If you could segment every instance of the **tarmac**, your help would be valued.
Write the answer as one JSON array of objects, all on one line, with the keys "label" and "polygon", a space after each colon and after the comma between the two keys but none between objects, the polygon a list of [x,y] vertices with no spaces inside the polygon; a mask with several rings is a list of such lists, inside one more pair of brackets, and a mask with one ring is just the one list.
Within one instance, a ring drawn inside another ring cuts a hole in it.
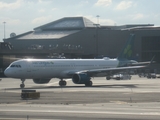
[{"label": "tarmac", "polygon": [[5,120],[159,120],[160,116],[160,78],[154,79],[140,78],[134,74],[131,80],[107,80],[104,78],[100,78],[100,77],[92,79],[93,85],[92,87],[86,87],[82,84],[74,84],[71,79],[67,79],[67,86],[61,87],[58,85],[59,79],[53,79],[47,84],[36,84],[30,79],[25,80],[25,90],[35,90],[40,93],[40,99],[21,99],[21,93],[22,89],[18,88],[21,83],[20,79],[3,78],[0,82],[0,119]]}]

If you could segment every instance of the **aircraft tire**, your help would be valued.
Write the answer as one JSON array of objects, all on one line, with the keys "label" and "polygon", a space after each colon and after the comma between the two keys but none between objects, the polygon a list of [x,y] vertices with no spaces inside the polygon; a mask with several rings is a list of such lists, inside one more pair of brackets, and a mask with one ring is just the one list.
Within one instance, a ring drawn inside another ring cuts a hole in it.
[{"label": "aircraft tire", "polygon": [[84,84],[86,85],[84,86],[88,87],[92,86],[93,82],[92,84],[92,81],[90,81]]},{"label": "aircraft tire", "polygon": [[66,86],[67,82],[65,81],[59,81],[59,86]]},{"label": "aircraft tire", "polygon": [[107,76],[106,79],[109,80],[112,78],[109,76]]},{"label": "aircraft tire", "polygon": [[24,88],[26,86],[24,84],[20,84],[20,88]]},{"label": "aircraft tire", "polygon": [[59,81],[59,86],[62,86],[62,81]]},{"label": "aircraft tire", "polygon": [[65,81],[63,81],[63,86],[66,86],[67,82]]}]

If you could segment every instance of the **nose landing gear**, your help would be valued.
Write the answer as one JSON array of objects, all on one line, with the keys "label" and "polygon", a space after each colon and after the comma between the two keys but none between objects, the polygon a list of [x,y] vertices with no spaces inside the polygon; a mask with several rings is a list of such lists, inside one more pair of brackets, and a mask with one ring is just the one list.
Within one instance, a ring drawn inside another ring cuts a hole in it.
[{"label": "nose landing gear", "polygon": [[24,82],[25,80],[26,79],[21,79],[22,83],[21,85],[20,83],[20,88],[22,88],[22,90],[25,86]]},{"label": "nose landing gear", "polygon": [[66,86],[67,82],[65,80],[61,79],[59,82],[59,86]]}]

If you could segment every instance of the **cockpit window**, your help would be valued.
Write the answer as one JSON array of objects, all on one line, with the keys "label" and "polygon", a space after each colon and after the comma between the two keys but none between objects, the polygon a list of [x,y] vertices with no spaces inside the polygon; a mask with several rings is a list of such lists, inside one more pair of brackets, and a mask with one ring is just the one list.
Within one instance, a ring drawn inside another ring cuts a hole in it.
[{"label": "cockpit window", "polygon": [[9,66],[12,67],[21,68],[21,65],[13,65]]}]

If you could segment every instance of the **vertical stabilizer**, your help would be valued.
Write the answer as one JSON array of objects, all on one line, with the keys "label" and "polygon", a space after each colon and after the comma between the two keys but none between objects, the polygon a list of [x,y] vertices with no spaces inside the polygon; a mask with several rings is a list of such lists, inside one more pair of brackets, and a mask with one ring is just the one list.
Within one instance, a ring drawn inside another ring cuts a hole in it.
[{"label": "vertical stabilizer", "polygon": [[133,55],[134,43],[135,34],[130,34],[129,41],[128,39],[124,47],[117,58],[117,59],[122,60],[129,60],[133,58]]}]

